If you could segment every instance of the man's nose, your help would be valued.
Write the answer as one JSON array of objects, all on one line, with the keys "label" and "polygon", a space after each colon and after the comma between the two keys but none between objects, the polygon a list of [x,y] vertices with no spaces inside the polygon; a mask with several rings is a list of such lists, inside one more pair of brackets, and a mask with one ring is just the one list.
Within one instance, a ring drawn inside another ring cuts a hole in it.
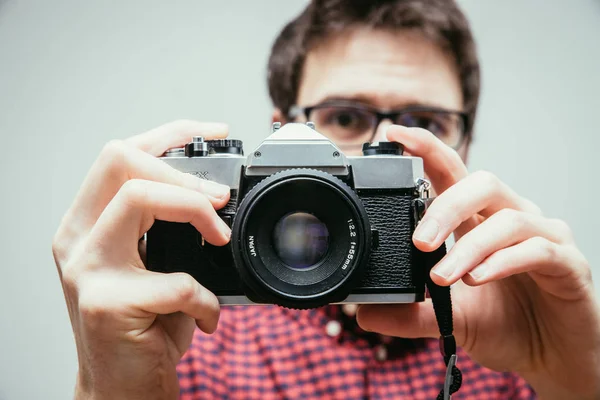
[{"label": "man's nose", "polygon": [[392,120],[388,119],[383,119],[377,127],[375,134],[373,137],[372,141],[374,142],[383,141],[387,141],[386,134],[387,129],[390,125],[394,125],[393,124]]}]

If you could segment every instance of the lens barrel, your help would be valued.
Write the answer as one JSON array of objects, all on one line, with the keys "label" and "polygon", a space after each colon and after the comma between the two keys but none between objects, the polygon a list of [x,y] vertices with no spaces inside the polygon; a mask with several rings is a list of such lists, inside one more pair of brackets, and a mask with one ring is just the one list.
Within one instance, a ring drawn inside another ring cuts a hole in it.
[{"label": "lens barrel", "polygon": [[370,255],[371,245],[371,229],[367,214],[359,198],[351,188],[335,176],[321,171],[308,169],[290,169],[269,176],[252,188],[242,200],[233,222],[231,244],[235,265],[243,283],[263,301],[293,308],[312,308],[344,300],[361,280]]}]

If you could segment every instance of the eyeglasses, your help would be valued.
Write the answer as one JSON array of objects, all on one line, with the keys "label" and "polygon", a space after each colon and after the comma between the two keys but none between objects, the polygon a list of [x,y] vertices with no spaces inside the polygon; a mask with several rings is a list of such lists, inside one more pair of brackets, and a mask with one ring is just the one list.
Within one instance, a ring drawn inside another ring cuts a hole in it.
[{"label": "eyeglasses", "polygon": [[308,107],[292,106],[288,116],[293,121],[301,115],[305,117],[307,121],[312,121],[318,131],[332,140],[342,149],[356,149],[366,142],[371,142],[375,135],[380,124],[384,120],[390,120],[394,124],[410,127],[416,127],[426,129],[432,133],[448,146],[456,149],[460,148],[466,136],[467,114],[462,112],[433,107],[419,106],[408,107],[396,110],[381,110],[364,104],[347,101],[330,101]]}]

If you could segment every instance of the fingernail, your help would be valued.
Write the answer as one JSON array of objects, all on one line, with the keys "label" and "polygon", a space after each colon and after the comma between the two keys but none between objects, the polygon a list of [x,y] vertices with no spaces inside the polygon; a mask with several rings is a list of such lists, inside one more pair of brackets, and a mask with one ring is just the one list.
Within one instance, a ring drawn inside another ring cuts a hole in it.
[{"label": "fingernail", "polygon": [[208,196],[210,196],[218,200],[220,200],[227,196],[230,192],[230,188],[228,186],[222,185],[212,181],[203,180],[201,186],[201,190]]},{"label": "fingernail", "polygon": [[231,230],[229,226],[222,220],[220,220],[221,222],[221,230],[222,232],[225,236],[227,240],[229,240],[231,236]]},{"label": "fingernail", "polygon": [[435,240],[438,235],[439,231],[439,225],[436,220],[430,218],[426,218],[418,225],[414,234],[414,238],[419,241],[427,243],[431,243]]},{"label": "fingernail", "polygon": [[474,280],[479,280],[483,277],[484,277],[486,270],[485,266],[482,265],[484,264],[480,264],[468,273]]},{"label": "fingernail", "polygon": [[432,271],[437,275],[447,280],[453,273],[456,269],[458,259],[457,254],[451,253],[438,264]]}]

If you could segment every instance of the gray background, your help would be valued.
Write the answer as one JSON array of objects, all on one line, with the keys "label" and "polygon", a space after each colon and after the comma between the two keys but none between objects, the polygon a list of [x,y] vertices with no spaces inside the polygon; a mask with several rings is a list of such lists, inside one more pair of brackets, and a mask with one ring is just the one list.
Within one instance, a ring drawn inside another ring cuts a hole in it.
[{"label": "gray background", "polygon": [[[270,105],[265,86],[265,63],[271,43],[282,24],[302,8],[306,1],[161,1],[95,2],[39,1],[0,1],[0,131],[3,147],[0,172],[2,187],[0,223],[2,266],[0,283],[0,399],[70,399],[76,371],[76,354],[67,312],[51,254],[51,238],[91,164],[104,143],[113,138],[123,138],[179,117],[230,122],[232,135],[245,141],[248,149],[258,143],[270,126]],[[482,106],[469,169],[486,169],[494,172],[523,195],[537,202],[548,215],[566,219],[574,229],[579,245],[598,275],[600,258],[597,252],[598,201],[600,90],[600,2],[592,0],[554,1],[535,0],[519,1],[463,0],[481,50],[484,76]],[[595,282],[600,293],[600,277]]]}]

